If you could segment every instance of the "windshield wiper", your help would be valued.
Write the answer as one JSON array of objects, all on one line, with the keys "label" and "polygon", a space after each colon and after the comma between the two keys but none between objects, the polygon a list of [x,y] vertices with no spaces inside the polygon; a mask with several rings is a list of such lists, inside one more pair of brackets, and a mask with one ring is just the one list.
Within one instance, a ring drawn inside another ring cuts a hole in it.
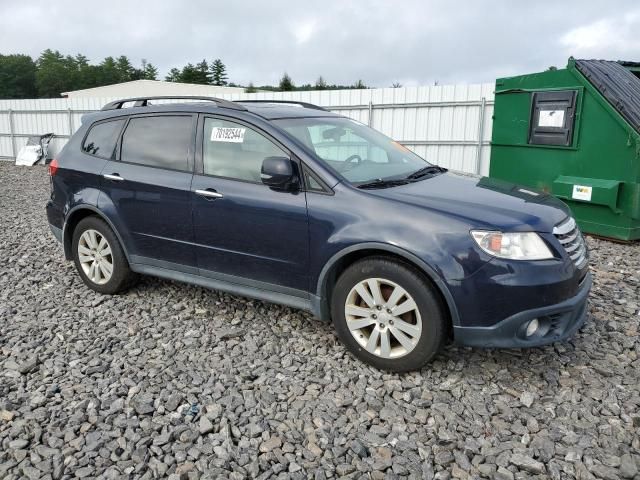
[{"label": "windshield wiper", "polygon": [[377,179],[372,181],[356,185],[359,189],[370,189],[385,188],[403,185],[410,183],[411,182],[405,179],[385,180],[381,179]]},{"label": "windshield wiper", "polygon": [[406,177],[407,180],[415,180],[424,176],[428,175],[432,175],[445,172],[449,169],[435,165],[429,165],[418,170],[414,172]]}]

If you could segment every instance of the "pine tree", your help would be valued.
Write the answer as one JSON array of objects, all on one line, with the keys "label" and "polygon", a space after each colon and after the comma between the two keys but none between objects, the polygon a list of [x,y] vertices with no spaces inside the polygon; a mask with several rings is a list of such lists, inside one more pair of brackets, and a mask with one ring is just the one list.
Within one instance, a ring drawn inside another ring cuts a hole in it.
[{"label": "pine tree", "polygon": [[69,91],[77,89],[77,84],[74,83],[75,77],[75,65],[72,65],[68,58],[63,57],[59,51],[54,51],[47,49],[41,54],[36,63],[37,68],[36,75],[36,85],[39,97],[51,98],[59,97],[62,92]]},{"label": "pine tree", "polygon": [[127,56],[124,55],[117,58],[116,63],[116,68],[119,74],[119,81],[124,82],[131,81],[133,78],[135,70]]},{"label": "pine tree", "polygon": [[315,89],[318,90],[326,90],[327,88],[327,84],[323,77],[321,76],[319,76],[315,84]]},{"label": "pine tree", "polygon": [[185,83],[198,83],[197,81],[199,74],[196,68],[193,64],[189,63],[184,66],[181,72],[179,77],[179,81]]},{"label": "pine tree", "polygon": [[6,55],[0,55],[0,98],[32,98],[37,95],[36,82],[36,64],[30,56],[20,54]]},{"label": "pine tree", "polygon": [[181,80],[181,73],[179,69],[174,67],[169,72],[165,77],[165,81],[172,82],[180,82]]},{"label": "pine tree", "polygon": [[147,63],[144,68],[143,71],[143,78],[147,80],[157,80],[158,74],[158,70],[153,64],[149,63]]},{"label": "pine tree", "polygon": [[195,70],[196,70],[195,81],[190,83],[207,84],[211,84],[211,75],[209,71],[209,66],[206,60],[204,58],[201,62],[196,65]]},{"label": "pine tree", "polygon": [[289,75],[285,72],[279,83],[279,90],[282,91],[293,91],[295,87]]},{"label": "pine tree", "polygon": [[100,85],[108,85],[113,84],[120,83],[121,79],[121,72],[119,68],[116,60],[112,57],[108,56],[99,64],[100,70],[100,77],[99,79]]},{"label": "pine tree", "polygon": [[222,61],[218,58],[213,61],[211,65],[211,84],[218,86],[224,86],[228,84],[227,79],[226,67]]},{"label": "pine tree", "polygon": [[253,82],[250,82],[248,86],[245,88],[244,92],[247,93],[256,93],[257,91],[257,90],[254,85]]},{"label": "pine tree", "polygon": [[368,88],[361,79],[358,79],[352,88],[357,89],[364,89]]}]

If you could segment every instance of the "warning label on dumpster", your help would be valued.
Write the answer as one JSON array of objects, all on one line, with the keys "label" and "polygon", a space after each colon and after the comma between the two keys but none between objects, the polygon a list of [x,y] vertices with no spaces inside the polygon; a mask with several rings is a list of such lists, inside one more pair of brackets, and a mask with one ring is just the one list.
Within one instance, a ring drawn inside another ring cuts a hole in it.
[{"label": "warning label on dumpster", "polygon": [[587,201],[591,201],[592,195],[592,186],[573,185],[573,189],[572,196],[573,199]]},{"label": "warning label on dumpster", "polygon": [[538,126],[541,127],[564,128],[564,118],[565,110],[540,110],[539,113]]}]

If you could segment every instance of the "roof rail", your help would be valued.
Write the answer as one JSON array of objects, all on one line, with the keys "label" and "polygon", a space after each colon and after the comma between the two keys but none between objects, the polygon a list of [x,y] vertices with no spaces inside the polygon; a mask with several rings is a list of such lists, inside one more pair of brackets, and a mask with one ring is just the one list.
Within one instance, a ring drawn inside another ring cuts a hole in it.
[{"label": "roof rail", "polygon": [[317,110],[328,111],[323,107],[306,102],[299,101],[281,100],[268,100],[264,99],[262,100],[237,100],[236,103],[258,103],[285,104],[298,105],[305,108],[313,109]]},{"label": "roof rail", "polygon": [[234,102],[227,100],[214,97],[198,96],[151,96],[149,97],[141,97],[121,99],[106,104],[101,110],[112,110],[121,109],[125,103],[134,102],[134,107],[144,107],[148,106],[148,100],[170,100],[177,99],[210,101],[215,103],[219,106],[225,108],[237,110],[247,110],[245,107]]}]

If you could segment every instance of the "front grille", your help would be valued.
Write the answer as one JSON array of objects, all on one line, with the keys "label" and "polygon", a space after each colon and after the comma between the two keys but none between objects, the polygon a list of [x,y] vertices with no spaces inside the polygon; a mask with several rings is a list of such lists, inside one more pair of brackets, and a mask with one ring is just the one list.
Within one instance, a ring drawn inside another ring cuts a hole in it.
[{"label": "front grille", "polygon": [[573,261],[577,268],[580,269],[584,267],[587,261],[587,250],[584,238],[575,221],[572,217],[569,217],[554,228],[553,233],[562,245],[569,256]]}]

